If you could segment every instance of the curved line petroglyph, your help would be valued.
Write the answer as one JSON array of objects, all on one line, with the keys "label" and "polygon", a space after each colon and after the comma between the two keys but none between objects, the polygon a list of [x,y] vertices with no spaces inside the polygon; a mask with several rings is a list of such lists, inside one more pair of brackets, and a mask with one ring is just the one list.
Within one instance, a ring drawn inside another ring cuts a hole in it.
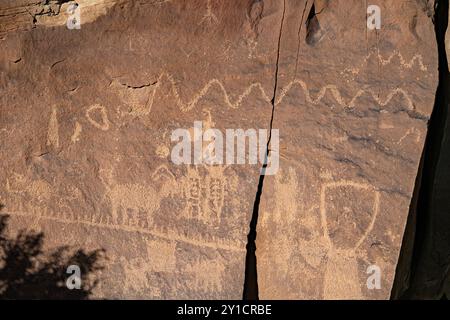
[{"label": "curved line petroglyph", "polygon": [[[98,104],[94,104],[86,110],[86,117],[91,124],[95,127],[103,131],[105,131],[109,130],[110,122],[109,122],[106,110],[107,109],[103,106]],[[100,110],[102,118],[102,123],[97,122],[96,120],[92,119],[90,113],[95,110]]]},{"label": "curved line petroglyph", "polygon": [[411,128],[406,131],[406,132],[397,142],[397,144],[401,144],[408,136],[412,135],[416,135],[416,138],[413,140],[417,143],[419,143],[422,137],[422,135],[419,129],[415,128]]},{"label": "curved line petroglyph", "polygon": [[[261,83],[257,82],[251,84],[239,95],[232,101],[230,95],[221,81],[217,79],[212,79],[205,84],[191,99],[185,102],[181,99],[178,87],[172,76],[166,73],[162,73],[159,77],[155,85],[153,90],[149,95],[146,105],[139,109],[134,111],[134,115],[143,116],[150,114],[153,105],[155,100],[156,93],[163,83],[163,79],[167,80],[171,86],[171,91],[176,101],[176,104],[183,113],[192,110],[205,95],[214,87],[219,88],[223,95],[225,104],[232,109],[236,109],[242,104],[243,100],[253,92],[253,90],[258,90],[262,97],[267,103],[271,103],[271,99],[264,89]],[[297,79],[288,83],[281,91],[275,103],[279,105],[294,86],[299,86],[302,90],[308,103],[316,105],[320,103],[327,93],[329,91],[339,105],[346,108],[355,108],[357,99],[365,95],[369,95],[381,106],[386,106],[394,97],[398,95],[402,97],[411,111],[415,111],[415,107],[411,98],[406,91],[401,88],[395,88],[390,91],[384,99],[380,98],[378,93],[370,89],[359,89],[355,95],[351,99],[346,102],[337,86],[331,84],[323,86],[315,98],[311,94],[307,84],[303,80]]]},{"label": "curved line petroglyph", "polygon": [[333,182],[324,184],[321,189],[320,200],[320,208],[321,222],[324,234],[323,233],[324,237],[328,243],[332,246],[332,242],[330,238],[329,233],[327,222],[326,207],[326,195],[327,189],[333,188],[346,187],[352,187],[356,189],[369,191],[374,192],[374,203],[373,212],[370,223],[362,237],[361,237],[352,250],[356,250],[365,240],[372,230],[376,220],[378,213],[379,209],[380,197],[380,193],[371,186],[366,184],[358,183],[351,181],[340,181],[338,182]]},{"label": "curved line petroglyph", "polygon": [[[320,212],[323,235],[328,245],[327,262],[324,276],[323,299],[362,299],[363,295],[359,281],[358,273],[357,250],[365,240],[373,229],[379,211],[380,199],[380,193],[376,189],[369,185],[350,181],[341,181],[324,184],[321,189],[320,200]],[[362,236],[356,243],[353,248],[347,249],[339,249],[334,246],[331,240],[327,224],[326,203],[326,193],[328,188],[339,188],[341,187],[350,187],[364,191],[370,191],[374,193],[374,197],[373,210],[370,223]]]},{"label": "curved line petroglyph", "polygon": [[369,53],[357,67],[351,68],[347,68],[340,74],[349,73],[354,75],[358,75],[372,56],[376,55],[376,57],[380,65],[385,66],[392,63],[392,60],[396,57],[398,57],[401,67],[405,69],[411,69],[415,66],[419,67],[421,71],[425,72],[429,69],[424,65],[423,60],[423,56],[419,54],[415,54],[408,63],[403,56],[399,51],[395,51],[385,60],[377,50],[373,50],[373,51]]}]

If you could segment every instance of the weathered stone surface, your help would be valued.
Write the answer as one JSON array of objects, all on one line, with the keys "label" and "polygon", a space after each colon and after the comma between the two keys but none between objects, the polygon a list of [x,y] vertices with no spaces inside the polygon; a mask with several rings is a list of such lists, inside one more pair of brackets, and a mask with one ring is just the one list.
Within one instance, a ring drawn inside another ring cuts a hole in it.
[{"label": "weathered stone surface", "polygon": [[[212,129],[269,129],[274,108],[273,128],[280,131],[280,172],[265,178],[258,227],[257,246],[259,293],[262,299],[287,298],[316,299],[358,298],[381,299],[389,297],[416,175],[437,85],[437,56],[430,1],[380,1],[383,27],[376,31],[367,31],[365,2],[359,1],[254,0],[242,1],[179,0],[131,1],[81,1],[81,30],[70,30],[66,27],[68,2],[25,0],[0,3],[0,69],[0,163],[0,202],[12,219],[12,232],[23,228],[38,229],[44,232],[49,247],[68,245],[90,250],[104,248],[108,259],[93,297],[108,298],[202,298],[241,299],[244,280],[246,238],[259,178],[260,165],[200,166],[179,166],[170,162],[171,134],[177,128],[192,129],[195,120]],[[367,290],[367,268],[373,264],[381,268],[381,290]]]},{"label": "weathered stone surface", "polygon": [[[258,227],[257,250],[260,298],[341,299],[380,299],[389,297],[419,163],[437,86],[437,52],[432,22],[424,8],[416,2],[403,3],[392,1],[381,1],[382,30],[367,31],[364,17],[366,9],[362,1],[328,1],[320,10],[305,1],[286,1],[286,14],[283,28],[279,82],[273,126],[281,131],[280,173],[273,177],[266,177]],[[368,290],[366,280],[371,274],[365,272],[373,264],[381,269],[381,290]],[[306,27],[300,24],[313,9]]]},{"label": "weathered stone surface", "polygon": [[260,4],[246,1],[211,3],[207,1],[124,1],[90,23],[82,24],[80,30],[69,30],[60,18],[54,17],[63,24],[56,28],[51,16],[27,32],[9,32],[2,44],[2,87],[0,117],[1,160],[0,195],[6,213],[16,219],[16,226],[41,228],[51,246],[72,245],[88,249],[104,248],[109,259],[96,292],[96,297],[119,298],[241,298],[244,279],[246,237],[259,177],[260,165],[216,166],[176,166],[170,161],[171,133],[178,128],[192,128],[196,119],[213,128],[269,129],[278,35],[271,27],[280,20],[281,8],[277,1],[264,3],[264,19],[260,19]]}]

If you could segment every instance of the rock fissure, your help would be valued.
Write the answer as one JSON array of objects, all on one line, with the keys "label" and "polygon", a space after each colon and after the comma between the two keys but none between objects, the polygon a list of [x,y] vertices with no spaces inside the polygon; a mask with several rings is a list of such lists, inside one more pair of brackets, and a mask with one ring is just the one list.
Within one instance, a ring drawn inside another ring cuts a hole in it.
[{"label": "rock fissure", "polygon": [[278,76],[282,34],[286,8],[286,0],[283,0],[283,10],[280,25],[280,29],[278,37],[277,52],[274,77],[274,87],[272,99],[271,98],[272,110],[269,128],[269,135],[266,148],[265,159],[264,165],[262,167],[258,183],[257,193],[256,193],[250,225],[250,230],[247,238],[248,240],[246,248],[247,249],[245,271],[245,275],[243,295],[244,300],[259,300],[258,291],[257,269],[256,252],[256,248],[257,226],[259,214],[261,195],[262,197],[265,174],[267,163],[270,152],[270,145],[272,134],[274,116],[275,112],[277,88],[278,88]]}]

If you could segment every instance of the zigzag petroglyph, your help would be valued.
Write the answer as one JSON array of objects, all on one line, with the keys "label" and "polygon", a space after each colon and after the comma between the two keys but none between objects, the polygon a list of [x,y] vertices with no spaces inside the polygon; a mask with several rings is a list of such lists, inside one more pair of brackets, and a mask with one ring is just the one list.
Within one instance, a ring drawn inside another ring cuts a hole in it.
[{"label": "zigzag petroglyph", "polygon": [[354,75],[358,75],[364,67],[369,60],[375,55],[378,61],[381,66],[385,66],[392,63],[392,60],[396,57],[398,57],[400,64],[398,65],[404,69],[411,69],[417,65],[420,69],[420,70],[424,72],[428,71],[427,67],[424,64],[422,55],[418,54],[414,55],[408,63],[407,61],[399,51],[395,51],[386,59],[384,59],[377,49],[369,53],[357,67],[353,68],[347,68],[340,74],[350,73]]},{"label": "zigzag petroglyph", "polygon": [[[230,95],[221,81],[217,79],[212,79],[199,91],[195,94],[191,100],[184,102],[180,95],[178,88],[174,79],[168,74],[164,73],[159,76],[158,80],[149,96],[146,105],[141,108],[132,111],[131,114],[139,116],[148,115],[151,111],[155,98],[157,92],[165,78],[171,85],[171,91],[176,101],[177,106],[184,112],[191,111],[206,94],[214,87],[220,90],[224,97],[224,101],[227,106],[233,109],[239,108],[245,98],[251,94],[253,90],[259,90],[262,97],[269,104],[271,100],[260,82],[250,84],[243,92],[234,99],[230,98]],[[406,91],[400,88],[395,88],[389,92],[385,98],[380,98],[379,94],[370,89],[359,89],[355,95],[349,100],[345,99],[336,85],[326,85],[322,87],[316,97],[312,97],[307,84],[303,81],[299,79],[290,82],[282,89],[275,103],[280,104],[292,88],[299,86],[303,91],[307,103],[318,105],[329,91],[339,105],[346,108],[355,108],[357,99],[365,95],[371,96],[380,106],[385,106],[397,95],[401,96],[405,101],[409,110],[414,111],[415,108],[411,98]]]},{"label": "zigzag petroglyph", "polygon": [[308,103],[316,105],[320,103],[329,90],[338,104],[343,107],[353,109],[351,108],[355,108],[357,99],[365,95],[369,95],[381,106],[385,106],[397,95],[401,95],[405,100],[410,110],[415,110],[415,108],[411,98],[404,90],[400,88],[396,88],[390,91],[390,92],[384,100],[376,93],[372,90],[368,89],[359,89],[357,92],[349,102],[345,102],[345,100],[342,96],[338,88],[334,85],[327,85],[321,88],[316,98],[311,97],[310,92],[305,82],[301,80],[294,80],[289,83],[285,88],[283,88],[278,99],[277,98],[276,104],[280,104],[284,98],[292,88],[295,84],[302,88]]}]

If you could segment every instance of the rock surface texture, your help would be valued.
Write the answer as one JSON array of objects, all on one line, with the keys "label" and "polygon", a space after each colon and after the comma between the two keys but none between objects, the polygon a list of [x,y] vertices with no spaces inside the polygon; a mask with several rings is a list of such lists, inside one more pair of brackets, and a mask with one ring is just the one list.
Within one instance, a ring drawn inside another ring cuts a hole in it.
[{"label": "rock surface texture", "polygon": [[[438,56],[432,17],[432,1],[376,1],[381,10],[381,30],[367,30],[366,2],[357,0],[238,0],[135,0],[79,0],[80,29],[67,27],[72,2],[27,0],[13,1],[0,2],[0,202],[12,219],[11,232],[26,228],[43,231],[48,247],[67,245],[90,250],[104,248],[108,259],[93,295],[98,298],[191,299],[242,299],[247,237],[262,165],[175,165],[171,160],[171,132],[182,127],[194,132],[194,121],[202,121],[204,129],[279,129],[280,138],[278,174],[265,177],[259,212],[256,245],[259,297],[263,299],[385,299],[389,297],[438,81]],[[375,271],[381,271],[381,289],[368,290],[367,279]]]}]

